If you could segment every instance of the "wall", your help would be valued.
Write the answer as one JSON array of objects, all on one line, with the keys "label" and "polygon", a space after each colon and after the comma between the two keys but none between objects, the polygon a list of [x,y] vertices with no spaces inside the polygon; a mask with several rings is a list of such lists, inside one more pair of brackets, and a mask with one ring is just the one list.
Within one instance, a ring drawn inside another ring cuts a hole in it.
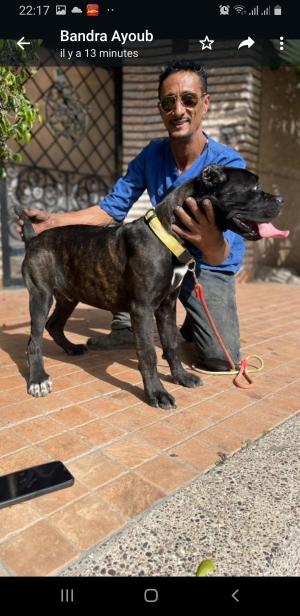
[{"label": "wall", "polygon": [[255,248],[255,263],[276,267],[296,268],[300,272],[300,224],[299,205],[300,183],[300,75],[295,68],[285,67],[275,70],[266,67],[263,71],[263,92],[261,114],[261,126],[259,148],[259,170],[260,182],[264,190],[282,196],[284,200],[283,212],[276,222],[279,229],[290,229],[289,238],[282,240],[267,239],[256,243]]}]

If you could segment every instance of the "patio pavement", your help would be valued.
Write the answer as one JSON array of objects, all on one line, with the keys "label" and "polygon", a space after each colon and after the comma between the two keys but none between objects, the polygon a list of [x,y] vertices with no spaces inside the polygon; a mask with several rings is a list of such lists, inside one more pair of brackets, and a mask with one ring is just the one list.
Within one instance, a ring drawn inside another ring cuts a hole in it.
[{"label": "patio pavement", "polygon": [[[80,357],[69,357],[44,333],[44,351],[45,365],[53,379],[53,394],[36,400],[27,394],[26,381],[28,374],[26,351],[29,332],[28,293],[23,289],[4,290],[0,295],[0,475],[59,458],[65,463],[75,478],[74,486],[0,511],[0,576],[54,576],[79,559],[90,550],[140,519],[141,515],[169,499],[216,464],[296,414],[300,408],[300,287],[270,283],[237,284],[237,300],[240,319],[243,357],[253,354],[260,355],[265,361],[264,370],[254,375],[255,388],[245,391],[235,387],[230,376],[205,376],[203,387],[191,390],[175,385],[170,377],[168,365],[161,358],[161,350],[157,334],[158,370],[165,387],[175,395],[179,408],[170,410],[152,409],[146,402],[134,350],[124,350],[113,353],[94,351]],[[111,314],[79,304],[67,325],[68,338],[80,344],[99,331],[108,332]],[[182,363],[188,368],[195,359],[191,344],[180,342]],[[184,311],[178,303],[178,326],[184,321]]]}]

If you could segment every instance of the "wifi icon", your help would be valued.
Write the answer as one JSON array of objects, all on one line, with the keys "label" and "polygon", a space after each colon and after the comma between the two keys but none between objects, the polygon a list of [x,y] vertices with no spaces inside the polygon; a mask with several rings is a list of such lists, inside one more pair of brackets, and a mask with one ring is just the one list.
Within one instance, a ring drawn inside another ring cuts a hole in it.
[{"label": "wifi icon", "polygon": [[237,12],[241,14],[246,13],[245,7],[241,5],[235,5],[234,8]]}]

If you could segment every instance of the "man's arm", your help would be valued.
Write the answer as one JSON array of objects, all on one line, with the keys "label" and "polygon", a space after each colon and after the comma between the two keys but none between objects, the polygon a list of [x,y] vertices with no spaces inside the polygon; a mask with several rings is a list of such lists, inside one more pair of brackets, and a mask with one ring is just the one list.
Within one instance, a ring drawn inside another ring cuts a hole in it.
[{"label": "man's arm", "polygon": [[186,202],[194,217],[189,216],[181,207],[176,208],[176,214],[189,231],[185,231],[173,223],[172,229],[182,238],[190,242],[202,252],[202,257],[206,264],[211,265],[219,265],[228,258],[230,251],[230,247],[222,232],[218,228],[215,223],[215,218],[213,208],[211,202],[206,198],[202,203],[205,214],[200,211],[196,202],[193,198],[187,198]]},{"label": "man's arm", "polygon": [[[144,149],[128,166],[127,174],[118,180],[110,193],[98,205],[92,206],[86,209],[74,212],[52,213],[38,209],[30,210],[25,210],[25,212],[31,220],[36,234],[45,230],[61,226],[82,224],[106,226],[110,224],[114,221],[122,221],[126,216],[131,207],[138,199],[145,190],[145,176],[144,172],[147,148]],[[19,226],[16,230],[22,235],[23,221],[18,220]]]},{"label": "man's arm", "polygon": [[[31,220],[35,231],[38,234],[45,230],[61,226],[74,225],[81,224],[106,226],[112,223],[114,219],[98,205],[95,205],[83,210],[79,210],[74,212],[52,213],[38,209],[30,210],[24,210],[27,215]],[[23,221],[18,218],[19,226],[17,230],[21,235],[22,233]]]}]

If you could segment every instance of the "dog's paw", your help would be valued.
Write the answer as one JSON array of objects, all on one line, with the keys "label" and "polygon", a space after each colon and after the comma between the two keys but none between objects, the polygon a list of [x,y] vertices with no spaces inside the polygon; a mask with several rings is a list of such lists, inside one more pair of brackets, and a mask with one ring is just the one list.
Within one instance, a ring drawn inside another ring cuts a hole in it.
[{"label": "dog's paw", "polygon": [[149,397],[149,401],[150,405],[156,408],[169,409],[177,408],[177,404],[175,398],[170,394],[166,391],[158,391],[160,392],[155,392]]},{"label": "dog's paw", "polygon": [[28,389],[28,393],[32,395],[34,397],[43,397],[47,395],[52,392],[52,381],[51,377],[49,377],[43,381],[36,383],[33,382],[29,383]]},{"label": "dog's paw", "polygon": [[197,376],[188,372],[183,370],[181,374],[179,375],[173,375],[174,380],[176,384],[179,384],[185,387],[189,387],[192,388],[197,387],[203,385],[203,381]]},{"label": "dog's paw", "polygon": [[88,352],[88,347],[82,344],[73,344],[66,348],[66,352],[70,355],[80,355],[84,354]]}]

